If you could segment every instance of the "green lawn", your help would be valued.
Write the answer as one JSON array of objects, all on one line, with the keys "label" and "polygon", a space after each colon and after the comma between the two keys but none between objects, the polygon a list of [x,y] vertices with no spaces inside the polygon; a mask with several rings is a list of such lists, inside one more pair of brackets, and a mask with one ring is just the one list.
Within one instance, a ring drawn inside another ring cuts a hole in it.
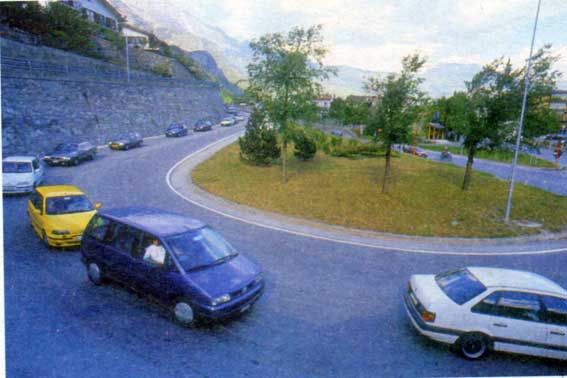
[{"label": "green lawn", "polygon": [[[403,156],[393,159],[393,179],[390,193],[386,195],[381,193],[380,181],[383,173],[384,162],[382,158],[349,159],[332,157],[319,153],[313,162],[300,162],[293,158],[290,150],[289,181],[285,186],[281,181],[281,166],[261,167],[247,165],[240,160],[238,146],[234,144],[220,151],[193,171],[193,179],[196,184],[208,191],[236,202],[271,211],[348,227],[414,235],[468,237],[502,237],[523,234],[537,233],[538,229],[520,227],[503,223],[503,218],[508,184],[487,174],[474,172],[471,190],[463,193],[460,188],[464,172],[463,168],[434,162],[410,156]],[[545,230],[555,232],[567,230],[567,198],[522,185],[516,185],[511,219],[541,223]]]},{"label": "green lawn", "polygon": [[[479,150],[475,156],[477,158],[501,162],[512,163],[514,154],[514,151],[495,151]],[[528,166],[543,168],[554,168],[554,164],[546,160],[535,157],[525,153],[520,153],[518,156],[518,164]],[[441,145],[421,144],[417,144],[421,148],[436,151],[443,151],[445,147]],[[450,153],[460,155],[461,153],[461,147],[448,146]],[[466,155],[467,151],[465,149],[462,154]]]}]

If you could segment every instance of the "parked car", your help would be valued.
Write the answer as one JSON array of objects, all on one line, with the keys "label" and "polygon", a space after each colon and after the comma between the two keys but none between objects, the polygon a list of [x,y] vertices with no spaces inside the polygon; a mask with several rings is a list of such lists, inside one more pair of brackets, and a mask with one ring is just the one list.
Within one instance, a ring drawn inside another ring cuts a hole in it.
[{"label": "parked car", "polygon": [[110,148],[116,150],[128,150],[128,149],[141,146],[143,142],[143,138],[141,136],[138,132],[128,132],[119,135],[108,143]]},{"label": "parked car", "polygon": [[[421,149],[417,147],[415,147],[415,156],[426,158],[428,157],[428,154],[424,151]],[[403,151],[406,153],[414,155],[414,147],[409,145],[404,145],[403,147]]]},{"label": "parked car", "polygon": [[27,193],[32,192],[34,188],[43,182],[44,178],[44,170],[43,166],[38,158],[33,156],[11,156],[3,159],[2,161],[3,193]]},{"label": "parked car", "polygon": [[534,273],[505,269],[471,267],[432,275],[412,275],[404,299],[407,313],[413,325],[418,332],[434,340],[454,345],[468,360],[480,358],[490,350],[502,351],[562,359],[567,359],[567,291],[548,279]]},{"label": "parked car", "polygon": [[225,117],[220,123],[221,126],[225,127],[234,125],[235,121],[232,117]]},{"label": "parked car", "polygon": [[44,160],[49,166],[64,165],[68,166],[73,165],[77,165],[81,162],[87,160],[92,160],[95,158],[97,151],[97,147],[89,142],[83,142],[79,143],[62,143],[57,145],[52,153],[47,154],[44,158]]},{"label": "parked car", "polygon": [[339,130],[332,130],[331,133],[333,135],[341,137],[343,136],[343,131]]},{"label": "parked car", "polygon": [[241,313],[249,309],[263,292],[264,284],[260,269],[257,265],[239,253],[213,229],[197,220],[178,214],[150,208],[124,208],[104,211],[93,217],[86,230],[81,245],[82,260],[86,267],[89,279],[95,284],[102,284],[106,278],[121,282],[137,291],[158,301],[171,311],[176,321],[187,327],[199,318],[218,319]]},{"label": "parked car", "polygon": [[58,185],[56,186],[40,186],[35,188],[28,202],[27,211],[32,227],[36,233],[44,242],[49,247],[67,247],[78,246],[81,241],[83,232],[88,223],[97,210],[102,206],[98,203],[93,206],[83,191],[74,186],[66,185]]},{"label": "parked car", "polygon": [[188,134],[188,128],[184,125],[176,123],[170,125],[167,129],[165,133],[166,137],[176,137],[187,136]]},{"label": "parked car", "polygon": [[212,130],[212,122],[207,120],[202,119],[202,120],[197,121],[194,126],[194,131],[198,131],[199,132],[204,131],[208,131]]}]

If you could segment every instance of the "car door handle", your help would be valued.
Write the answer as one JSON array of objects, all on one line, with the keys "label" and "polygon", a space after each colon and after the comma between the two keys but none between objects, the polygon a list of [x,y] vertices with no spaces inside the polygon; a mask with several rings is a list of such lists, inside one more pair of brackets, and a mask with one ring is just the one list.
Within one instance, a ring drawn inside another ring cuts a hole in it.
[{"label": "car door handle", "polygon": [[507,328],[508,327],[507,324],[501,323],[494,323],[493,325],[497,327]]},{"label": "car door handle", "polygon": [[550,331],[551,336],[552,335],[565,336],[565,333],[558,331]]}]

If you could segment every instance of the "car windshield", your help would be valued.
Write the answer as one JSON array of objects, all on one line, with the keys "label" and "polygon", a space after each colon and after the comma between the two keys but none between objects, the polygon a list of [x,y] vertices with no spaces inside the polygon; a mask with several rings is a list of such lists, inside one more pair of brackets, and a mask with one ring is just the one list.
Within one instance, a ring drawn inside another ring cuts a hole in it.
[{"label": "car windshield", "polygon": [[167,238],[166,240],[182,267],[187,270],[194,270],[222,263],[236,256],[237,254],[233,247],[217,233],[209,227],[204,228],[180,234]]},{"label": "car windshield", "polygon": [[71,195],[73,196],[49,197],[46,200],[46,213],[49,215],[55,215],[73,213],[92,211],[93,207],[87,197],[83,195]]},{"label": "car windshield", "polygon": [[32,167],[31,163],[27,162],[3,162],[2,167],[3,173],[28,173],[32,172]]},{"label": "car windshield", "polygon": [[63,143],[61,144],[60,144],[55,148],[55,152],[68,152],[73,151],[77,149],[77,145],[75,144]]},{"label": "car windshield", "polygon": [[178,124],[172,124],[167,128],[170,129],[178,129],[182,127]]},{"label": "car windshield", "polygon": [[460,270],[441,273],[435,276],[435,279],[438,285],[448,297],[456,303],[460,305],[466,302],[480,294],[486,290],[486,287],[467,269],[460,269]]}]

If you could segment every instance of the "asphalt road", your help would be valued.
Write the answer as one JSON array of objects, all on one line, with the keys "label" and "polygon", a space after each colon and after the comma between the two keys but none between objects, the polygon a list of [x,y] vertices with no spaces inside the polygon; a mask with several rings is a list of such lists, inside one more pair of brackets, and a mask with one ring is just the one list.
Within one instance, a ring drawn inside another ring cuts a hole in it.
[{"label": "asphalt road", "polygon": [[146,205],[184,213],[207,222],[222,233],[238,250],[258,262],[264,268],[267,286],[265,294],[249,312],[234,320],[185,330],[172,323],[164,310],[117,285],[95,286],[88,281],[77,250],[48,251],[33,232],[25,214],[27,197],[4,197],[6,347],[7,377],[321,377],[547,375],[567,374],[567,362],[495,353],[480,361],[471,362],[463,359],[445,347],[426,340],[413,331],[403,309],[401,295],[411,274],[436,272],[466,265],[505,267],[535,271],[567,286],[564,254],[501,257],[420,255],[356,247],[281,233],[221,217],[186,202],[170,191],[165,180],[166,172],[186,155],[242,129],[238,126],[174,139],[161,138],[147,141],[144,147],[127,151],[103,151],[95,161],[68,168],[49,168],[47,178],[48,184],[71,183],[86,191],[93,202],[102,202],[105,208],[133,205]]}]

